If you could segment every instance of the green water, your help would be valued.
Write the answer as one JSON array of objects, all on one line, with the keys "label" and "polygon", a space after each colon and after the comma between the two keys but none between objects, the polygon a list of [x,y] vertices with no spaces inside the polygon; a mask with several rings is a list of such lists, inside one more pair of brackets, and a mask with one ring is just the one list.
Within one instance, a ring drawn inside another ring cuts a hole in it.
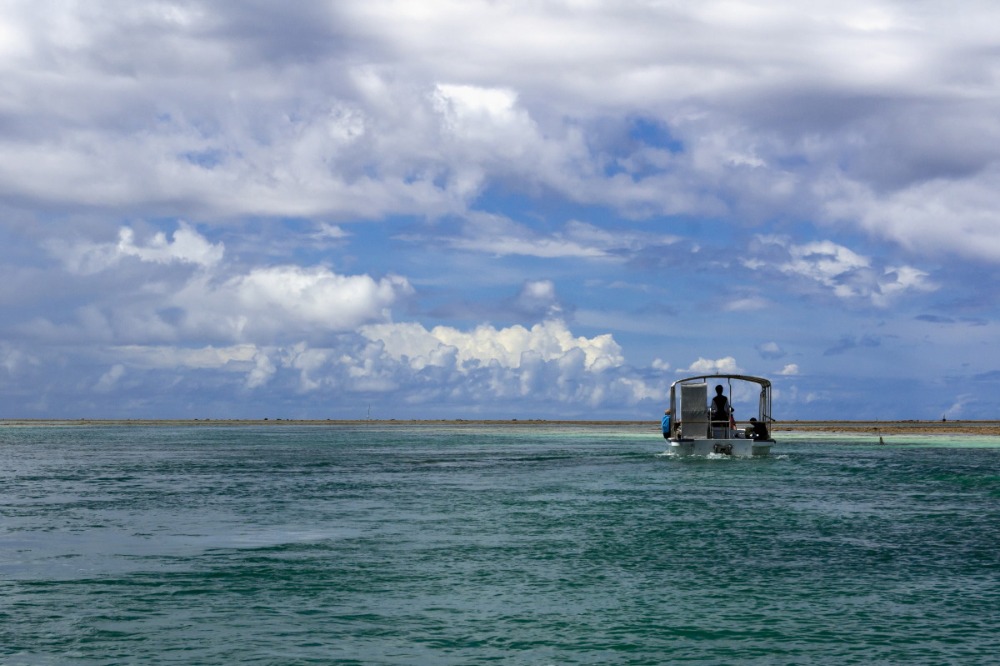
[{"label": "green water", "polygon": [[662,454],[665,444],[652,423],[649,428],[439,427],[28,427],[0,429],[0,664],[664,664],[668,663],[747,664],[1000,664],[1000,440],[983,438],[888,438],[884,447],[860,437],[785,435],[767,459],[676,459]]}]

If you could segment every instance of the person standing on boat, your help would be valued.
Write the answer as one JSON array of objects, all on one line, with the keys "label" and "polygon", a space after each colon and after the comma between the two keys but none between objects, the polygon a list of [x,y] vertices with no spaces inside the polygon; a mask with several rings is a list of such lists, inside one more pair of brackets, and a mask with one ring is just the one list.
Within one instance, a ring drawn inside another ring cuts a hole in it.
[{"label": "person standing on boat", "polygon": [[672,413],[670,409],[666,409],[663,416],[661,420],[662,431],[664,439],[670,439],[671,422]]},{"label": "person standing on boat", "polygon": [[[727,398],[723,393],[724,389],[722,385],[715,386],[716,395],[711,401],[711,419],[714,427],[729,427],[732,416],[732,409]],[[718,423],[724,424],[721,426]]]}]

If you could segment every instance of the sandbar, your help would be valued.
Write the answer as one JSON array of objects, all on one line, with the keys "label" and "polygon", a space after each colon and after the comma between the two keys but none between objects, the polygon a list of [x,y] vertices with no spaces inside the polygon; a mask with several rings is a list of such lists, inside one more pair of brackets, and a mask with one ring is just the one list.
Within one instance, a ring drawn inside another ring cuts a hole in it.
[{"label": "sandbar", "polygon": [[[655,432],[659,430],[659,421],[603,420],[500,419],[250,419],[38,419],[0,418],[0,426],[63,426],[192,426],[225,427],[248,426],[386,426],[410,427],[429,426],[473,427],[560,427],[625,427],[631,429],[648,429]],[[965,420],[835,421],[775,421],[771,428],[773,432],[818,432],[886,435],[901,434],[922,434],[1000,436],[1000,420]]]}]

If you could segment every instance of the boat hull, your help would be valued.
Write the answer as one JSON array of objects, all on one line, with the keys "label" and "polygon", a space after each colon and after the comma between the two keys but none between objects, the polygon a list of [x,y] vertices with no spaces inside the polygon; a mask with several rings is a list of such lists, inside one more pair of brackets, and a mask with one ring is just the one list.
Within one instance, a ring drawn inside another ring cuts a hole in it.
[{"label": "boat hull", "polygon": [[670,439],[670,452],[675,455],[684,456],[698,456],[723,455],[735,457],[756,457],[769,455],[773,441],[757,441],[749,439]]}]

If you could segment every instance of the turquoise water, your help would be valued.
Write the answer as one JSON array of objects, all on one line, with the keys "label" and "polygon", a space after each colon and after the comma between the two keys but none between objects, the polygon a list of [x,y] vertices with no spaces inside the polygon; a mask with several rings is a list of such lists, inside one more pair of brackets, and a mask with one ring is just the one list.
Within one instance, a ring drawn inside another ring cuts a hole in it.
[{"label": "turquoise water", "polygon": [[1000,440],[981,438],[888,438],[884,447],[863,438],[784,436],[768,459],[675,459],[666,455],[655,423],[647,429],[599,427],[237,427],[21,427],[0,429],[0,664],[600,664],[729,663],[752,664],[1000,664]]}]

